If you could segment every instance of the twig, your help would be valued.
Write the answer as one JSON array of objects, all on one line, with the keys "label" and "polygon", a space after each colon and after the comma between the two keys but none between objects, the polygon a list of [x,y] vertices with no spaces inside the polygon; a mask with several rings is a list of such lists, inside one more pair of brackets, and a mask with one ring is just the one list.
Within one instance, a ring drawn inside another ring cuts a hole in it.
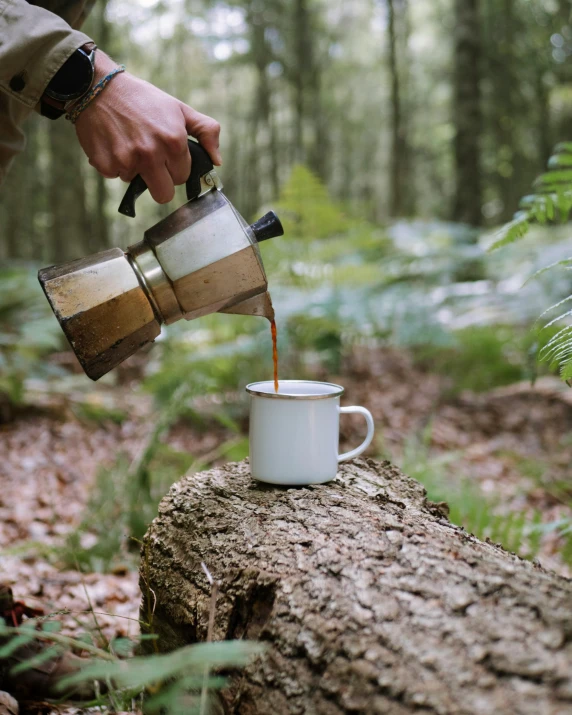
[{"label": "twig", "polygon": [[84,576],[80,568],[76,553],[74,553],[74,559],[76,563],[76,567],[80,575],[81,580],[88,604],[88,611],[92,614],[96,629],[100,636],[102,643],[110,650],[110,643],[104,634],[98,621],[96,617],[90,597],[87,588],[85,581]]},{"label": "twig", "polygon": [[117,657],[101,649],[86,642],[80,641],[74,638],[58,634],[32,630],[29,628],[15,627],[11,627],[0,631],[3,635],[7,632],[11,633],[15,633],[19,635],[28,635],[33,639],[42,640],[61,644],[71,648],[77,648],[92,654],[104,660],[115,662],[119,661]]},{"label": "twig", "polygon": [[[153,628],[154,615],[157,603],[157,599],[155,591],[149,586],[149,568],[148,547],[148,543],[140,540],[134,537],[130,538],[138,543],[143,547],[144,557],[143,562],[144,566],[142,574],[142,579],[147,589],[146,599],[148,622],[145,626],[148,627],[150,634],[155,635]],[[155,653],[159,653],[159,650],[157,640],[153,640],[153,645]],[[153,595],[153,605],[151,608],[149,594]]]},{"label": "twig", "polygon": [[[148,623],[140,619],[120,615],[107,612],[98,612],[91,610],[82,610],[76,611],[67,610],[57,613],[49,615],[62,615],[82,613],[88,613],[90,612],[94,614],[129,620],[136,622],[146,627],[150,627]],[[42,617],[43,621],[47,617]]]},{"label": "twig", "polygon": [[[211,587],[211,595],[209,613],[209,617],[206,642],[211,642],[213,636],[216,607],[216,602],[218,591],[218,583],[213,578],[208,568],[204,562],[201,562],[201,566]],[[208,664],[204,669],[203,676],[203,683],[201,691],[200,710],[200,715],[206,715],[207,699],[207,691],[209,672]]]}]

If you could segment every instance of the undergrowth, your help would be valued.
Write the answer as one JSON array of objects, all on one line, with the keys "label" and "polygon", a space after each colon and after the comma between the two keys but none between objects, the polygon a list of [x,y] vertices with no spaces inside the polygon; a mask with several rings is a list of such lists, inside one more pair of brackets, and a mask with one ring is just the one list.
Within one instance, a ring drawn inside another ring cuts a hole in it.
[{"label": "undergrowth", "polygon": [[104,644],[96,644],[92,633],[87,631],[74,638],[60,633],[61,623],[49,616],[27,620],[19,627],[8,627],[0,620],[0,658],[7,658],[19,648],[37,639],[47,646],[36,655],[14,666],[12,671],[14,675],[42,664],[64,652],[72,650],[89,656],[81,670],[58,681],[58,688],[68,701],[74,697],[67,694],[82,683],[96,683],[95,692],[101,693],[90,702],[82,703],[82,707],[104,707],[110,712],[142,712],[146,715],[207,715],[211,710],[211,700],[214,693],[226,685],[226,679],[216,674],[220,669],[244,666],[253,656],[261,653],[264,649],[260,644],[242,641],[209,642],[187,646],[166,654],[132,655],[145,639],[156,640],[154,635],[141,635],[136,639],[118,638]]},{"label": "undergrowth", "polygon": [[171,485],[183,475],[200,471],[219,459],[239,460],[248,455],[248,440],[241,435],[232,420],[225,420],[225,426],[234,430],[236,434],[202,457],[196,457],[189,453],[176,450],[163,442],[162,437],[175,422],[190,409],[189,405],[196,392],[196,387],[187,382],[179,386],[160,410],[143,447],[135,458],[131,461],[124,455],[119,455],[111,466],[100,468],[79,526],[69,534],[63,547],[56,550],[57,559],[68,567],[78,566],[89,571],[107,571],[120,566],[133,565],[132,546],[144,536],[149,524],[156,515],[159,502]]},{"label": "undergrowth", "polygon": [[[428,500],[448,503],[450,521],[462,527],[482,540],[488,539],[527,559],[534,559],[538,554],[543,536],[551,532],[557,533],[561,542],[560,553],[564,562],[572,567],[572,519],[568,518],[549,523],[542,523],[542,514],[537,510],[507,511],[498,500],[485,497],[477,486],[467,478],[449,476],[449,470],[460,454],[453,452],[437,455],[430,452],[431,425],[420,435],[413,435],[406,439],[400,456],[389,454],[380,441],[383,457],[392,458],[406,474],[420,482],[426,488]],[[572,500],[567,490],[560,493],[566,495],[564,504],[572,508]]]},{"label": "undergrowth", "polygon": [[[537,355],[556,332],[556,328],[537,332],[515,326],[498,324],[500,325],[477,325],[454,331],[451,335],[451,340],[445,345],[422,345],[414,351],[415,363],[431,372],[446,376],[450,384],[449,392],[455,394],[464,390],[483,392],[524,380],[535,381],[538,376],[539,370]],[[548,368],[542,372],[551,372]]]}]

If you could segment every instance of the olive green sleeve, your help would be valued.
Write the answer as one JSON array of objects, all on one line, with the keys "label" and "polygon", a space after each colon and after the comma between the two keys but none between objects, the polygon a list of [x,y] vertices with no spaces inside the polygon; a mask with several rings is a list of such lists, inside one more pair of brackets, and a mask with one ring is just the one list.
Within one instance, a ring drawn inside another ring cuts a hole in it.
[{"label": "olive green sleeve", "polygon": [[75,50],[90,41],[90,37],[79,31],[74,29],[61,17],[41,7],[29,4],[26,0],[0,0],[0,90],[27,107],[32,108],[37,105],[46,87],[53,76]]}]

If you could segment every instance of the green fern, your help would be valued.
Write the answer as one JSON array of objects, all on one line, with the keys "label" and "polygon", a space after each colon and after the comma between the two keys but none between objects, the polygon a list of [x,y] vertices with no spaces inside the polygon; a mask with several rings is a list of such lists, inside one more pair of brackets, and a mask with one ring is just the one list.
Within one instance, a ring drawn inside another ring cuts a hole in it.
[{"label": "green fern", "polygon": [[[523,287],[540,276],[549,271],[560,266],[567,268],[568,270],[572,270],[572,257],[568,258],[557,261],[542,268],[537,271],[528,278],[523,285]],[[556,305],[560,305],[561,303],[571,299],[572,296],[569,296],[562,301]],[[544,313],[551,311],[552,307],[557,307],[553,306]]]},{"label": "green fern", "polygon": [[522,198],[519,205],[519,210],[510,222],[504,225],[496,234],[496,239],[491,248],[495,249],[511,243],[522,238],[528,233],[531,223],[544,224],[555,221],[564,222],[568,219],[572,210],[572,142],[562,142],[555,147],[554,154],[549,160],[547,172],[538,177],[534,183],[535,192]]},{"label": "green fern", "polygon": [[[497,233],[491,250],[510,244],[522,238],[527,234],[532,223],[545,224],[558,221],[563,222],[569,220],[572,209],[572,142],[562,142],[556,146],[554,155],[549,159],[547,172],[538,177],[534,183],[535,192],[522,198],[519,205],[519,209],[512,221],[504,225]],[[567,382],[572,380],[572,325],[561,322],[572,319],[572,310],[565,310],[545,324],[542,330],[548,330],[556,325],[562,326],[548,341],[538,353],[538,360],[549,364],[552,369],[558,369],[562,378]],[[548,271],[558,267],[570,270],[572,263],[572,257],[552,264],[536,272],[529,280],[536,278]],[[572,299],[570,295],[544,311],[540,318]]]},{"label": "green fern", "polygon": [[213,693],[226,685],[226,678],[216,675],[217,670],[244,666],[253,657],[262,653],[264,648],[261,644],[247,641],[226,641],[197,643],[168,653],[132,656],[139,641],[157,637],[141,635],[136,642],[125,638],[112,640],[107,650],[94,645],[88,633],[86,638],[66,636],[60,633],[61,623],[54,620],[47,620],[43,618],[27,620],[19,627],[6,626],[0,618],[0,658],[7,658],[20,647],[36,640],[47,645],[39,654],[21,662],[12,669],[13,674],[37,667],[51,658],[73,649],[88,654],[81,669],[63,678],[58,684],[58,690],[65,692],[82,683],[97,681],[108,684],[108,692],[92,701],[88,706],[104,706],[109,712],[130,711],[135,699],[141,706],[144,700],[144,712],[165,715],[200,715],[212,710],[205,707]]},{"label": "green fern", "polygon": [[528,232],[530,225],[530,216],[528,212],[524,211],[519,211],[511,221],[503,226],[495,235],[496,239],[490,250],[496,249],[514,242],[524,237]]}]

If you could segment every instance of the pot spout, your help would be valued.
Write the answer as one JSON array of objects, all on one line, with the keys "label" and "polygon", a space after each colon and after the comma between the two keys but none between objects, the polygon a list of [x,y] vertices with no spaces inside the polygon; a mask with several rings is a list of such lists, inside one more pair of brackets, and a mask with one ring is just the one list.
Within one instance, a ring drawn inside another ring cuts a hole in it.
[{"label": "pot spout", "polygon": [[217,311],[221,313],[248,315],[265,317],[270,321],[274,320],[275,315],[269,292],[265,292],[247,299],[227,308]]}]

